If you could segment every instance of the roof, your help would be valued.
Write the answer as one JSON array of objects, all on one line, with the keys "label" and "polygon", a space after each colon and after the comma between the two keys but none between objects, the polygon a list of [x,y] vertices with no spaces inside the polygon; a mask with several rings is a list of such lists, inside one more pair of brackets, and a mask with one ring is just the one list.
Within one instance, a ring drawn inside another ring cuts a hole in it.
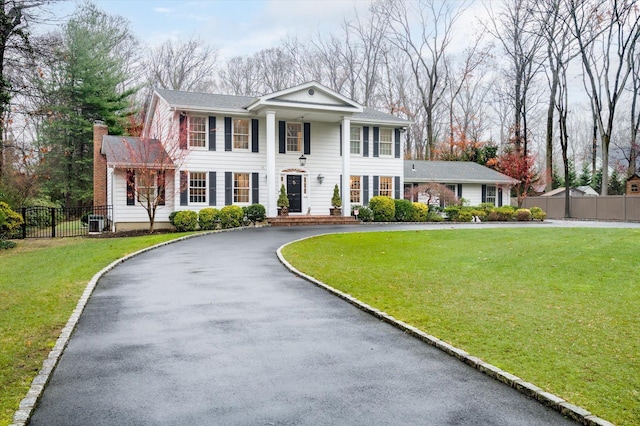
[{"label": "roof", "polygon": [[108,165],[120,168],[129,167],[136,168],[145,167],[158,169],[160,168],[167,169],[174,168],[174,164],[170,157],[158,139],[146,139],[137,137],[105,135],[103,138],[101,153],[106,155]]},{"label": "roof", "polygon": [[[579,186],[570,188],[570,195],[580,195],[574,193],[577,192],[585,196],[598,196],[598,194],[592,187],[588,186]],[[564,194],[565,190],[565,186],[562,186],[541,194],[541,196],[555,196],[559,195]]]},{"label": "roof", "polygon": [[[407,126],[412,123],[405,119],[367,107],[363,107],[326,87],[316,82],[310,82],[302,85],[260,97],[255,97],[191,92],[162,89],[155,89],[156,95],[164,100],[169,104],[170,108],[189,111],[208,112],[223,112],[241,114],[254,114],[258,107],[263,108],[275,107],[316,109],[328,112],[335,110],[336,117],[340,117],[346,114],[355,122],[362,123],[386,123],[399,126]],[[302,102],[295,99],[296,89],[300,92],[307,91],[313,89],[324,97],[334,99],[334,103],[314,103],[310,101]]]},{"label": "roof", "polygon": [[406,182],[425,182],[448,183],[471,183],[512,185],[518,182],[517,180],[487,167],[474,162],[452,161],[430,161],[404,160],[404,176]]}]

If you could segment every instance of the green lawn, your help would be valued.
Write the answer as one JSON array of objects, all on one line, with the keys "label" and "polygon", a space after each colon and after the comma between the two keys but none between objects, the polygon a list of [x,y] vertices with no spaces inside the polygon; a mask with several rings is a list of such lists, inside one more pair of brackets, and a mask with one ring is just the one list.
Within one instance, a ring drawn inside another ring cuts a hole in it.
[{"label": "green lawn", "polygon": [[37,239],[18,242],[18,247],[10,250],[0,250],[0,425],[10,424],[14,413],[57,338],[70,316],[87,284],[94,274],[115,260],[142,248],[185,235],[181,234],[159,234],[150,236],[130,238],[96,238]]},{"label": "green lawn", "polygon": [[296,268],[318,279],[536,385],[619,425],[639,425],[640,418],[640,229],[566,229],[528,228],[524,229],[481,229],[343,234],[318,237],[293,244],[283,249],[283,254]]}]

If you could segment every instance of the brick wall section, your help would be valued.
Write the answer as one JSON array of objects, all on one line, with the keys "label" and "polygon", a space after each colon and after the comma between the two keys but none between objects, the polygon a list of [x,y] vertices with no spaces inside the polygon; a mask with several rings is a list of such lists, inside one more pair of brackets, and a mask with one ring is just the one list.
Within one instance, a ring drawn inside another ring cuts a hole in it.
[{"label": "brick wall section", "polygon": [[93,134],[93,158],[94,162],[93,169],[93,190],[94,194],[93,201],[94,206],[107,206],[107,167],[106,156],[101,153],[103,137],[108,134],[108,128],[104,123],[97,121],[94,123]]}]

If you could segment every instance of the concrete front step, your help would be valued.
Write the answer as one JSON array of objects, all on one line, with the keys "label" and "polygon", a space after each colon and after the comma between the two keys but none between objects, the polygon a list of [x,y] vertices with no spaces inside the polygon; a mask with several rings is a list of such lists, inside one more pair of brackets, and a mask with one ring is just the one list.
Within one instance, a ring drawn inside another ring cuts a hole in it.
[{"label": "concrete front step", "polygon": [[347,217],[339,216],[317,216],[305,215],[295,216],[289,215],[291,216],[285,216],[271,217],[267,219],[268,223],[272,226],[293,226],[316,225],[353,225],[361,223],[356,218],[351,216]]}]

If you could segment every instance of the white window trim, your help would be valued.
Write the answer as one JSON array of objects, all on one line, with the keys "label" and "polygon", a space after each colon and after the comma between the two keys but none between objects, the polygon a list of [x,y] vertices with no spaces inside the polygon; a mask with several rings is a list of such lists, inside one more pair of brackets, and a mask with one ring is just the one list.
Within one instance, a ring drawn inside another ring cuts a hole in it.
[{"label": "white window trim", "polygon": [[[188,120],[187,145],[189,149],[198,150],[208,150],[208,146],[209,140],[208,141],[209,134],[208,121],[207,116],[197,115],[188,115]],[[204,146],[195,146],[191,144],[192,122],[192,118],[202,118],[204,121]]]},{"label": "white window trim", "polygon": [[[232,125],[232,130],[231,134],[232,139],[231,141],[232,147],[232,151],[244,152],[248,152],[251,150],[252,138],[252,120],[248,118],[236,117],[231,119]],[[246,120],[248,123],[248,131],[247,148],[236,148],[235,145],[236,128],[235,121],[238,120]]]},{"label": "white window trim", "polygon": [[384,195],[394,199],[394,180],[393,176],[379,176],[378,183],[378,194],[382,196],[382,185],[383,179],[390,179],[391,184],[390,187],[389,192],[390,190],[390,195]]},{"label": "white window trim", "polygon": [[[493,205],[497,205],[498,197],[498,190],[497,186],[493,185],[487,185],[486,188],[486,193],[485,202],[490,203],[492,203],[489,198],[493,198]],[[494,193],[491,197],[489,194],[489,189],[493,187]]]},{"label": "white window trim", "polygon": [[[363,131],[362,126],[351,126],[350,131],[350,142],[349,147],[350,151],[350,155],[354,155],[358,156],[362,155],[363,137]],[[359,129],[359,137],[358,141],[359,145],[358,153],[354,153],[351,149],[351,143],[356,140],[351,138],[351,131],[355,129]]]},{"label": "white window trim", "polygon": [[[394,133],[393,129],[389,128],[380,128],[379,130],[378,141],[378,151],[379,157],[385,157],[389,158],[394,156]],[[389,131],[391,136],[390,142],[383,142],[382,139],[382,135],[383,131]],[[382,151],[382,145],[384,144],[389,144],[390,146],[390,153],[388,154],[383,154]]]},{"label": "white window trim", "polygon": [[[146,194],[143,194],[142,189],[147,187],[140,185],[140,173],[135,173],[135,190],[136,194],[135,194],[137,203],[138,202],[144,203],[148,200],[142,198],[146,198]],[[153,186],[149,186],[149,188],[153,188],[153,194],[152,192],[151,203],[157,198],[158,194],[158,184],[157,186],[158,177],[157,172],[152,172],[153,178]]]},{"label": "white window trim", "polygon": [[[232,196],[234,205],[250,205],[252,200],[251,201],[252,193],[252,177],[250,172],[233,172],[232,177]],[[247,175],[248,181],[248,201],[244,202],[236,201],[236,175],[240,174]]]},{"label": "white window trim", "polygon": [[[349,191],[351,203],[356,204],[362,204],[362,186],[363,180],[362,176],[355,175],[351,175],[350,178],[350,187]],[[351,186],[353,178],[358,178],[359,182],[359,189],[355,190],[351,188]],[[355,191],[357,191],[358,196],[358,200],[357,201],[353,201],[353,196],[352,196]]]},{"label": "white window trim", "polygon": [[[209,184],[208,173],[204,171],[189,171],[187,178],[188,178],[187,185],[188,183],[187,191],[188,201],[188,205],[200,206],[201,205],[207,205],[208,201]],[[191,202],[191,176],[196,173],[202,173],[204,176],[204,180],[205,184],[204,189],[204,201],[200,202]]]},{"label": "white window trim", "polygon": [[[297,153],[302,153],[304,148],[304,126],[302,122],[291,121],[285,123],[285,144],[286,152]],[[298,149],[296,150],[289,149],[289,125],[291,124],[300,125],[300,137],[298,141]]]}]

